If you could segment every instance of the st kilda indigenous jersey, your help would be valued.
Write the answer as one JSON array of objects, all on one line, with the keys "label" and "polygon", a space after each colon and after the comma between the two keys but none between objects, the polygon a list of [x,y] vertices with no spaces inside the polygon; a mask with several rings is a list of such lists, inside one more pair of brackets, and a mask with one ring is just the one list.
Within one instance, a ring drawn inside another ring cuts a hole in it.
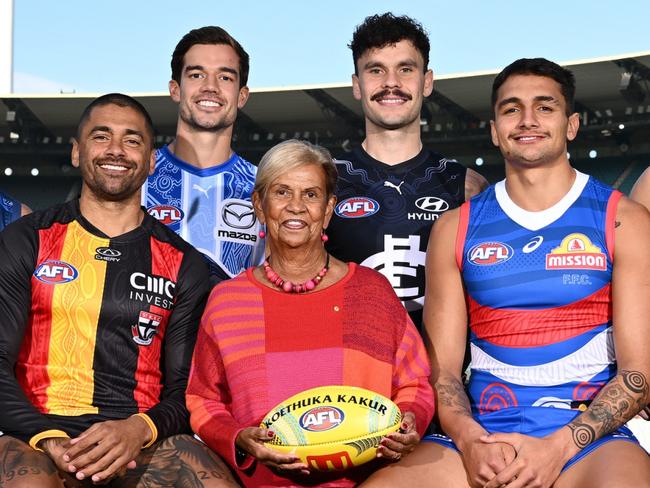
[{"label": "st kilda indigenous jersey", "polygon": [[529,212],[519,207],[508,197],[504,180],[473,198],[461,208],[456,257],[467,293],[471,349],[471,372],[468,390],[474,412],[484,414],[507,408],[524,407],[550,407],[568,409],[579,402],[591,400],[616,373],[612,318],[611,287],[615,216],[621,193],[578,171],[572,189],[557,204],[541,212]]},{"label": "st kilda indigenous jersey", "polygon": [[327,248],[332,255],[346,262],[351,261],[375,269],[387,278],[418,328],[422,328],[422,311],[425,289],[425,261],[427,244],[432,224],[444,212],[459,206],[465,199],[464,191],[466,168],[454,160],[447,159],[424,147],[413,159],[391,166],[374,159],[359,146],[349,156],[348,160],[335,160],[339,176],[336,191],[338,199],[335,212],[327,231],[329,238]]},{"label": "st kilda indigenous jersey", "polygon": [[98,421],[124,418],[139,412],[147,414],[156,426],[159,438],[190,430],[184,394],[199,321],[208,292],[208,267],[200,254],[186,242],[146,213],[140,227],[116,238],[108,238],[80,215],[78,200],[33,213],[5,230],[0,237],[0,431],[25,441],[50,430],[61,430],[73,436]]}]

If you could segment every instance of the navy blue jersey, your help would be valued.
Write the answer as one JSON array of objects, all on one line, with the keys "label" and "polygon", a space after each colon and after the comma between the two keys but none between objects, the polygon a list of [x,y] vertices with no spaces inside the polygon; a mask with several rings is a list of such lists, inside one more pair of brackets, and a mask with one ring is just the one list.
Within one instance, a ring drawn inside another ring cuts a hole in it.
[{"label": "navy blue jersey", "polygon": [[425,148],[412,159],[396,165],[388,165],[374,159],[359,146],[345,159],[336,160],[339,177],[336,191],[338,200],[334,215],[327,231],[330,238],[327,247],[331,254],[341,260],[355,262],[374,269],[386,276],[417,326],[421,327],[425,285],[425,274],[424,270],[427,242],[432,224],[443,213],[464,203],[466,168],[454,160],[450,160]]}]

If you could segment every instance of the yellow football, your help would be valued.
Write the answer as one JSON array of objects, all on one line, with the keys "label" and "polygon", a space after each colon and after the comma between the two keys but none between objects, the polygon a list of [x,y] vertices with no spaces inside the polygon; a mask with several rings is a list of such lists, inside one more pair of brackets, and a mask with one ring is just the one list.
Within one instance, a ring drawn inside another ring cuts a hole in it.
[{"label": "yellow football", "polygon": [[377,448],[381,439],[386,435],[399,429],[402,417],[400,410],[391,400],[381,395],[363,388],[334,385],[310,389],[294,395],[272,409],[264,418],[259,426],[274,431],[275,437],[265,445],[279,452],[295,454],[312,469],[323,471],[343,470],[353,466],[358,466],[375,458]]}]

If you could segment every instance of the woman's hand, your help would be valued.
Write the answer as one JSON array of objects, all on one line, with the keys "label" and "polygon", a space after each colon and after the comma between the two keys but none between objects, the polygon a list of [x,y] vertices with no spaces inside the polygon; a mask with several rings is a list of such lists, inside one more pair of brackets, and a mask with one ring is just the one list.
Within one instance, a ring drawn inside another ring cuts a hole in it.
[{"label": "woman's hand", "polygon": [[411,412],[405,412],[403,417],[402,424],[399,431],[389,434],[382,439],[380,445],[377,450],[377,457],[396,462],[414,450],[420,441],[420,437],[416,430],[416,424],[415,415]]},{"label": "woman's hand", "polygon": [[241,431],[236,438],[236,446],[276,472],[281,475],[285,474],[298,473],[305,475],[310,473],[307,465],[301,462],[299,457],[291,454],[283,454],[268,448],[263,444],[273,439],[275,434],[271,431],[267,429],[252,427],[248,427]]}]

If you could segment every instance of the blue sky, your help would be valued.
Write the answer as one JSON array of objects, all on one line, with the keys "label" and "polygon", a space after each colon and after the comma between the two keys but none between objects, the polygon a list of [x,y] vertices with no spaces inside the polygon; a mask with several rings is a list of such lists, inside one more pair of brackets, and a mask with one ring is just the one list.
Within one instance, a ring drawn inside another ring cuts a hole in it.
[{"label": "blue sky", "polygon": [[222,26],[240,41],[252,58],[249,85],[253,88],[348,82],[353,69],[350,50],[346,47],[354,28],[365,16],[390,10],[397,14],[407,14],[422,22],[432,38],[431,65],[437,75],[500,68],[520,57],[545,56],[558,62],[650,50],[650,35],[647,24],[650,14],[650,0],[603,1],[571,0],[512,1],[508,0],[397,1],[333,0],[314,2],[281,0],[259,1],[184,0],[180,1],[118,0],[103,3],[86,0],[14,0],[14,93],[42,93],[74,90],[78,93],[129,92],[165,92],[170,75],[169,63],[175,43],[190,29],[211,24]]}]

